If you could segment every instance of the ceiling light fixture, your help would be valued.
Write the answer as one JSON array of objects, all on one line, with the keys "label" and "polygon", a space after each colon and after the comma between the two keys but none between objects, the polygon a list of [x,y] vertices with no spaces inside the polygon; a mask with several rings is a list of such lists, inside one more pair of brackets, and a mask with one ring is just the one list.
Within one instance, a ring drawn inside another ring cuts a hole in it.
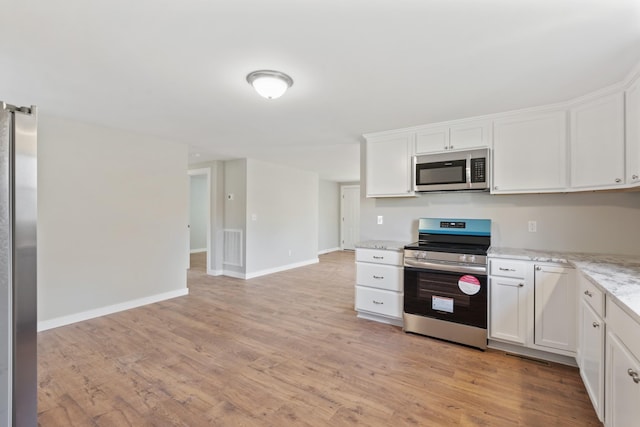
[{"label": "ceiling light fixture", "polygon": [[281,72],[272,70],[258,70],[252,72],[247,75],[246,79],[262,97],[269,99],[276,99],[283,95],[289,87],[293,86],[293,81],[291,77]]}]

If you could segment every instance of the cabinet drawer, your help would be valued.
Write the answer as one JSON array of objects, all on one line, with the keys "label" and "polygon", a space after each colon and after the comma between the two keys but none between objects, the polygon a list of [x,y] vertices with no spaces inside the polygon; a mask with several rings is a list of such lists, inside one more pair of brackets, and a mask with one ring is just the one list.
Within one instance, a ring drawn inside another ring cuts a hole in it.
[{"label": "cabinet drawer", "polygon": [[360,286],[356,286],[356,309],[397,318],[402,318],[403,302],[403,294],[391,291],[369,288]]},{"label": "cabinet drawer", "polygon": [[626,313],[615,303],[607,296],[606,303],[606,321],[607,331],[618,336],[619,338],[630,351],[636,359],[640,359],[640,341],[638,338],[640,335],[640,324],[638,323]]},{"label": "cabinet drawer", "polygon": [[492,258],[490,261],[490,274],[496,276],[501,276],[517,278],[524,278],[526,270],[527,263],[519,261],[508,260],[504,259],[498,259]]},{"label": "cabinet drawer", "polygon": [[582,275],[580,275],[580,287],[579,292],[581,297],[591,306],[598,316],[604,318],[604,303],[605,305],[604,293],[590,281]]},{"label": "cabinet drawer", "polygon": [[356,261],[401,266],[403,265],[403,252],[372,249],[356,249]]},{"label": "cabinet drawer", "polygon": [[403,278],[404,270],[402,267],[387,265],[364,263],[357,262],[357,284],[369,287],[402,292],[403,290]]}]

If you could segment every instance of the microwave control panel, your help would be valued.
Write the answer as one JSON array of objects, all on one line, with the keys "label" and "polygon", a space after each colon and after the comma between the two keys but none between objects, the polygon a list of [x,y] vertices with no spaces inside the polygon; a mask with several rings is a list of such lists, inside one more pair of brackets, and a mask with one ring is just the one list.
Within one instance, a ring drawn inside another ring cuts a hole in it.
[{"label": "microwave control panel", "polygon": [[471,183],[477,183],[486,182],[486,158],[471,158]]}]

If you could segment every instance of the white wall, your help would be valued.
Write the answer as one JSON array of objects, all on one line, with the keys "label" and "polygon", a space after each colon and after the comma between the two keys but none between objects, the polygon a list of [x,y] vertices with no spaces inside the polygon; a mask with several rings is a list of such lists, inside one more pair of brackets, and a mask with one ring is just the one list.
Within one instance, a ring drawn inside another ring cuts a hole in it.
[{"label": "white wall", "polygon": [[[224,264],[223,268],[226,273],[232,272],[244,275],[246,271],[247,223],[246,224],[247,208],[247,159],[238,159],[224,162],[224,229],[237,229],[242,230],[243,236],[243,258],[242,267]],[[232,199],[228,198],[232,195]]]},{"label": "white wall", "polygon": [[57,319],[128,303],[133,300],[144,301],[186,293],[186,269],[188,242],[188,186],[187,165],[188,151],[186,146],[142,135],[41,115],[39,119],[38,178],[39,193],[38,212],[38,314],[40,322],[53,322]]},{"label": "white wall", "polygon": [[324,180],[319,180],[319,193],[318,234],[318,252],[321,253],[331,250],[340,249],[340,185],[336,182]]},{"label": "white wall", "polygon": [[247,159],[246,248],[246,273],[248,277],[299,265],[317,262],[318,242],[318,202],[319,192],[318,175],[314,173],[251,159]]},{"label": "white wall", "polygon": [[206,251],[207,245],[207,222],[209,221],[207,204],[208,200],[207,193],[207,175],[194,175],[190,177],[190,207],[189,211],[190,251]]},{"label": "white wall", "polygon": [[[417,218],[424,217],[486,218],[492,219],[492,245],[496,246],[567,251],[615,253],[640,255],[640,227],[638,223],[640,216],[640,193],[591,193],[571,194],[491,195],[487,193],[459,193],[426,193],[414,198],[390,199],[362,199],[361,210],[361,240],[390,239],[410,242],[417,240]],[[536,220],[538,232],[528,233],[528,220]],[[377,215],[384,215],[384,225],[376,225]]]}]

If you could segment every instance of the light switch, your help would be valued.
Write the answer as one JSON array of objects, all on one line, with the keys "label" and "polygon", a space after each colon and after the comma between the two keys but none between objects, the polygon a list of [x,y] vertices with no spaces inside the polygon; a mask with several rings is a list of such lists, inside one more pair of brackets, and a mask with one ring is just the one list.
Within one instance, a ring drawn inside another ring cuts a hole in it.
[{"label": "light switch", "polygon": [[537,221],[531,220],[529,221],[528,222],[528,231],[531,232],[537,232]]}]

